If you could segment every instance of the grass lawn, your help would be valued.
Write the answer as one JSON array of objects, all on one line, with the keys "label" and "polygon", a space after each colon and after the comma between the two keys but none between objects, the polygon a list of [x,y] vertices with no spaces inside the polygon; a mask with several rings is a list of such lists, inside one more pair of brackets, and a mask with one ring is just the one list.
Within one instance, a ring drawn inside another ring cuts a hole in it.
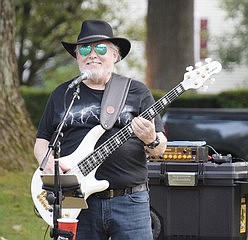
[{"label": "grass lawn", "polygon": [[22,172],[15,173],[11,172],[6,173],[0,173],[0,240],[35,240],[50,239],[49,230],[45,238],[44,237],[47,227],[47,225],[44,220],[36,216],[33,209],[34,204],[33,203],[30,191],[30,185],[33,172],[26,173]]}]

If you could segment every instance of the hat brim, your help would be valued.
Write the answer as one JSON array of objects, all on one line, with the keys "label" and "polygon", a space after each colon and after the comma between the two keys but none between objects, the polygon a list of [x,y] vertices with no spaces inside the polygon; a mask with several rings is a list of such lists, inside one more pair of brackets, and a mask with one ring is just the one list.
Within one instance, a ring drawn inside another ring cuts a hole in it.
[{"label": "hat brim", "polygon": [[65,49],[75,58],[76,58],[76,56],[75,49],[77,45],[87,44],[88,43],[92,43],[100,41],[109,41],[118,46],[121,58],[122,59],[124,59],[130,51],[131,45],[130,41],[124,38],[111,38],[93,37],[95,38],[90,38],[86,40],[75,42],[77,43],[72,43],[61,41],[62,44]]}]

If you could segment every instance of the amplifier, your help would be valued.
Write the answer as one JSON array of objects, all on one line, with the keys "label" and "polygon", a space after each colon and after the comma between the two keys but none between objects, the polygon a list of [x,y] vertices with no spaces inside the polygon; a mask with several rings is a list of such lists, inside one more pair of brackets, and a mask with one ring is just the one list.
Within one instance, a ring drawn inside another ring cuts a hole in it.
[{"label": "amplifier", "polygon": [[146,160],[151,161],[188,161],[192,162],[207,161],[208,159],[208,148],[205,141],[173,141],[167,143],[167,147],[165,151],[162,156],[148,155]]}]

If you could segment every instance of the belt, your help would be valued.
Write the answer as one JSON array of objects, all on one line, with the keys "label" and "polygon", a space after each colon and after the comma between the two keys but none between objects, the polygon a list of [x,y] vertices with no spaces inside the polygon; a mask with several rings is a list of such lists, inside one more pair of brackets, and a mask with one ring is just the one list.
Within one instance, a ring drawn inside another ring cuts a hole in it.
[{"label": "belt", "polygon": [[119,196],[121,196],[134,193],[136,192],[140,192],[148,190],[148,186],[147,183],[143,183],[143,184],[138,185],[134,187],[130,187],[122,189],[107,189],[101,192],[94,193],[93,196],[98,197],[96,198],[106,199],[110,199]]}]

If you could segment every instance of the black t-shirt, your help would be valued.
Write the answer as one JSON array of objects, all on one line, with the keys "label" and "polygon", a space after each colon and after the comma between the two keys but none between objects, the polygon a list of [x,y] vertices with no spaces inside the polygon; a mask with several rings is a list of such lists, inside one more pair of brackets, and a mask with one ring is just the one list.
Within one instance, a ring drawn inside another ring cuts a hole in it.
[{"label": "black t-shirt", "polygon": [[[97,170],[95,178],[100,179],[108,180],[111,188],[122,188],[134,186],[143,183],[147,181],[147,171],[146,156],[143,142],[133,135],[120,147],[108,157],[104,161]],[[100,123],[101,102],[104,90],[94,90],[81,83],[80,88],[79,99],[76,99],[68,116],[62,131],[63,135],[61,143],[61,157],[71,154],[79,145],[90,130]],[[150,92],[143,83],[132,80],[124,107],[121,112],[113,128],[105,132],[97,141],[95,148],[110,138],[111,136],[119,131],[135,117],[139,115],[155,102]],[[61,121],[66,109],[71,101],[74,89],[70,89],[64,98],[66,90],[70,81],[62,84],[55,89],[50,96],[38,128],[37,134],[37,138],[42,138],[50,141],[58,125]],[[163,127],[159,114],[155,119],[156,129],[157,132],[163,132]]]}]

